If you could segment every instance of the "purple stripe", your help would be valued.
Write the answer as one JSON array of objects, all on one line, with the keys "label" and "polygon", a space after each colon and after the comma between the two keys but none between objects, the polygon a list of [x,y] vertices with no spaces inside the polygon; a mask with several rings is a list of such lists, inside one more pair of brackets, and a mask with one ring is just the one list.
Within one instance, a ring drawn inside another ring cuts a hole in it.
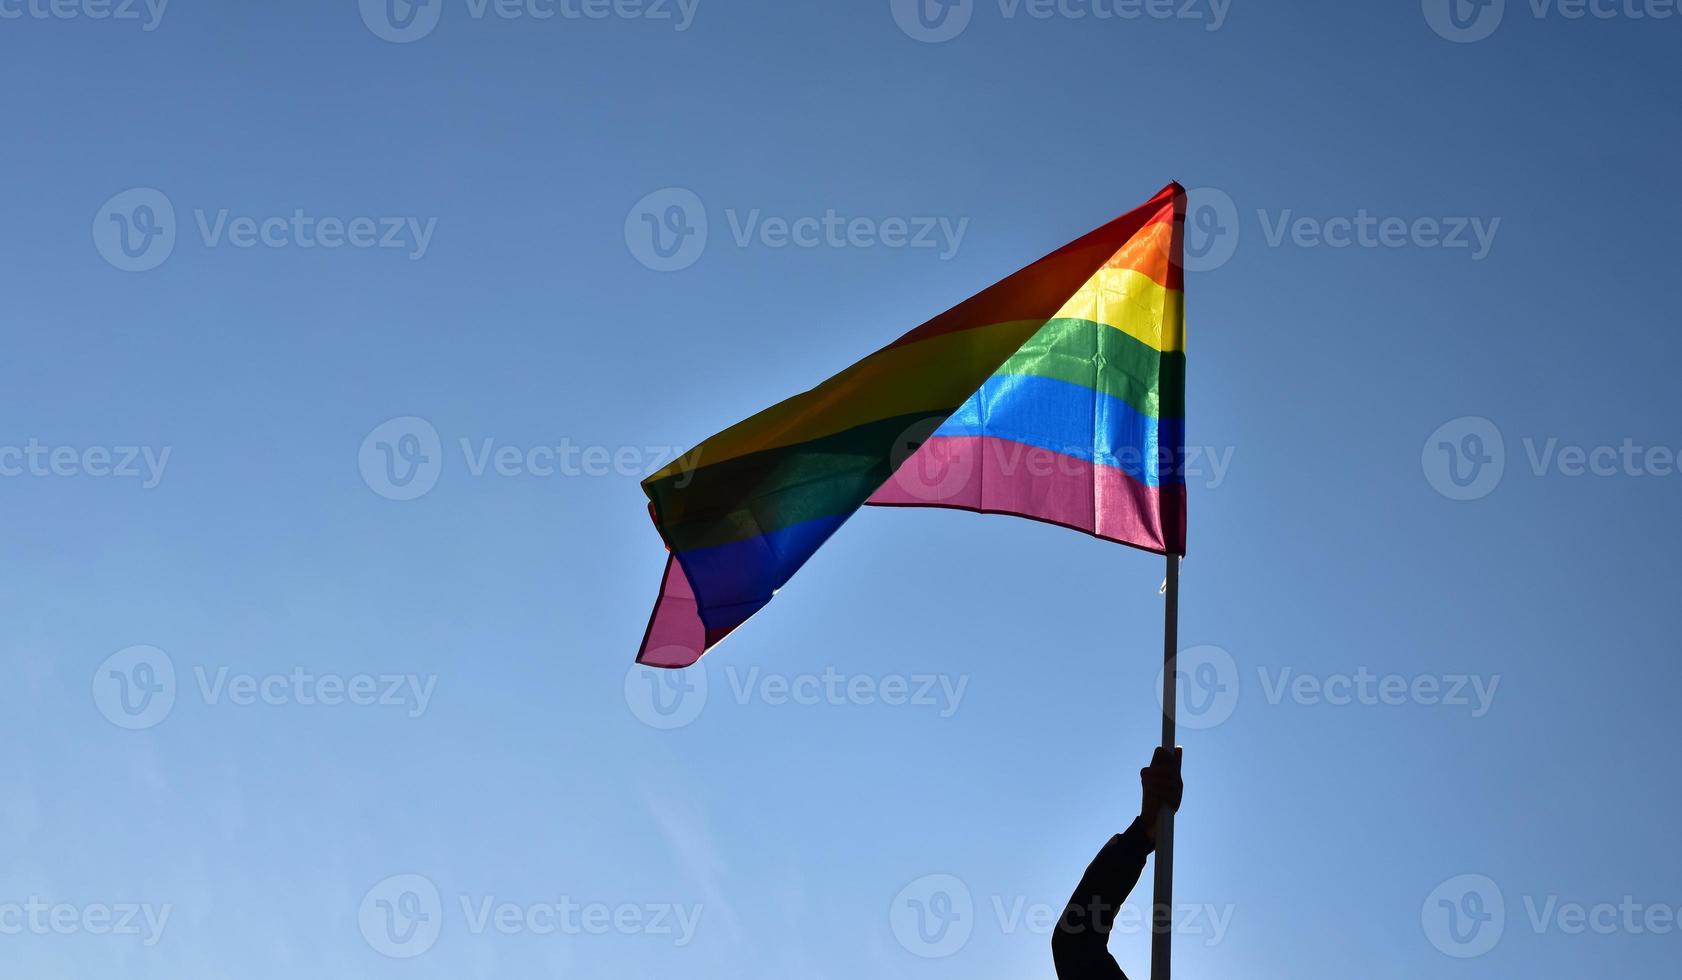
[{"label": "purple stripe", "polygon": [[680,668],[692,665],[703,655],[707,645],[705,628],[698,614],[697,605],[685,574],[675,558],[669,556],[659,595],[637,658],[637,663],[662,668]]},{"label": "purple stripe", "polygon": [[874,505],[943,507],[1032,518],[1083,531],[1101,538],[1158,553],[1185,553],[1185,495],[1184,486],[1148,487],[1120,470],[1050,450],[987,436],[934,436],[918,449],[867,502]]}]

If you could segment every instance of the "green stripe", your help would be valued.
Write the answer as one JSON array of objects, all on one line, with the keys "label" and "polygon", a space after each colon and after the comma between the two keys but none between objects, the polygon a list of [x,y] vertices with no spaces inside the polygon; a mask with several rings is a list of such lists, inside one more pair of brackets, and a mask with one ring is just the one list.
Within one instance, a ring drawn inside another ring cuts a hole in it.
[{"label": "green stripe", "polygon": [[[670,547],[679,552],[739,541],[805,521],[854,511],[892,475],[892,469],[958,407],[874,421],[803,443],[766,450],[709,464],[704,456],[682,462],[693,467],[644,485]],[[1046,377],[1093,389],[1124,401],[1143,414],[1158,418],[1184,418],[1184,353],[1157,351],[1122,331],[1089,320],[1061,319],[1047,322],[995,373]]]},{"label": "green stripe", "polygon": [[656,519],[672,550],[682,552],[746,539],[815,518],[848,513],[856,509],[892,475],[892,471],[956,409],[949,409],[879,420],[793,446],[781,447],[707,465],[702,457],[700,468],[649,482],[644,487],[655,507]]},{"label": "green stripe", "polygon": [[997,370],[996,375],[1025,375],[1051,378],[1094,389],[1128,403],[1140,413],[1157,418],[1184,418],[1185,355],[1181,352],[1160,352],[1118,329],[1082,319],[1051,319]]}]

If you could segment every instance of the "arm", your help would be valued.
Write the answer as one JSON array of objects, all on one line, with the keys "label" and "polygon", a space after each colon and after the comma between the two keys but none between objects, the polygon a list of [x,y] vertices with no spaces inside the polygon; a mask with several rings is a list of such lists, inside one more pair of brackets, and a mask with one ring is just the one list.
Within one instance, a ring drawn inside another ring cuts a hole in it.
[{"label": "arm", "polygon": [[1052,937],[1052,952],[1058,980],[1126,980],[1125,975],[1106,948],[1116,914],[1141,875],[1147,856],[1155,846],[1145,833],[1145,821],[1141,816],[1124,833],[1113,836],[1092,861],[1070,899]]},{"label": "arm", "polygon": [[1182,791],[1179,748],[1172,753],[1158,748],[1150,766],[1141,772],[1143,795],[1140,815],[1126,831],[1111,838],[1090,864],[1060,918],[1052,938],[1053,959],[1059,980],[1128,980],[1109,952],[1106,945],[1118,911],[1139,879],[1147,856],[1153,851],[1157,816],[1164,805],[1178,810]]}]

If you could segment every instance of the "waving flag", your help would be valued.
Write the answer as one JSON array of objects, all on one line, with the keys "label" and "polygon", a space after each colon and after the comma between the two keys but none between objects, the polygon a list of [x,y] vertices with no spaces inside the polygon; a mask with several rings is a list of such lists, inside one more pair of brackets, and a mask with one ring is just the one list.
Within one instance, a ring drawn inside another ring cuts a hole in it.
[{"label": "waving flag", "polygon": [[762,607],[861,505],[948,507],[1034,518],[1160,554],[1185,553],[1183,275],[1184,190],[1176,182],[1134,210],[997,283],[824,382],[715,435],[644,482],[654,521],[671,554],[638,661],[656,667],[688,667]]}]

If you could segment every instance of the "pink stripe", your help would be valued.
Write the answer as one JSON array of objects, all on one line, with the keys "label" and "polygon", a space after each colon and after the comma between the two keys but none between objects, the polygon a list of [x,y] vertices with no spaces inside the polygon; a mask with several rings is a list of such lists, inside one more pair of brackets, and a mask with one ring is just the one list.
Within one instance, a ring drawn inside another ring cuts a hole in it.
[{"label": "pink stripe", "polygon": [[1048,450],[987,436],[942,436],[929,439],[895,471],[893,477],[866,502],[873,505],[942,507],[1026,517],[1080,530],[1111,541],[1158,553],[1184,554],[1186,497],[1184,486],[1148,487],[1119,470]]},{"label": "pink stripe", "polygon": [[674,556],[669,556],[659,595],[637,661],[644,665],[666,668],[688,667],[700,659],[708,646],[704,626],[698,614],[698,606],[686,575]]}]

